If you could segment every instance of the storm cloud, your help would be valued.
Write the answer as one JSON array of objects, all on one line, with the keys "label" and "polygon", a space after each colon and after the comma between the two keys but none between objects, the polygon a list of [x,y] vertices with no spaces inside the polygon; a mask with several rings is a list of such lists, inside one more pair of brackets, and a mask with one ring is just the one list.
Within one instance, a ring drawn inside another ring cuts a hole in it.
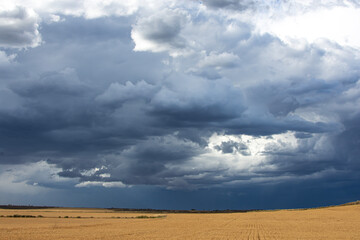
[{"label": "storm cloud", "polygon": [[[0,191],[16,195],[25,191],[43,193],[50,191],[69,191],[75,195],[80,191],[97,191],[103,187],[111,189],[120,188],[130,195],[145,186],[160,191],[215,191],[220,188],[257,198],[256,189],[270,188],[275,193],[285,184],[296,184],[302,192],[315,181],[319,188],[328,181],[340,187],[358,187],[360,130],[358,126],[360,97],[360,53],[357,45],[347,45],[326,37],[312,41],[288,41],[272,32],[263,32],[255,21],[275,21],[284,14],[290,15],[295,11],[309,11],[306,4],[299,10],[299,2],[277,1],[266,7],[253,1],[186,1],[158,3],[150,1],[122,4],[110,1],[106,4],[97,3],[95,7],[88,0],[78,4],[46,2],[42,5],[18,4],[0,11],[0,66],[0,178],[16,190],[0,184]],[[339,1],[332,4],[314,4],[314,9],[330,9],[339,6],[357,11],[356,3],[343,4]]]}]

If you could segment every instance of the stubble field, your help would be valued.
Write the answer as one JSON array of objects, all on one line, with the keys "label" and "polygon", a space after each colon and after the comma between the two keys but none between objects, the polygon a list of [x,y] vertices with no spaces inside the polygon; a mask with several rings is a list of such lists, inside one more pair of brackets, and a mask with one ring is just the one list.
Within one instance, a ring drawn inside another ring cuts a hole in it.
[{"label": "stubble field", "polygon": [[36,210],[12,210],[0,209],[0,240],[27,239],[82,239],[86,240],[97,239],[202,239],[305,239],[327,239],[360,239],[360,205],[350,205],[325,208],[304,210],[287,210],[238,213],[208,213],[204,214],[196,213],[167,213],[161,214],[130,212],[120,212],[103,209],[84,209],[56,208]]}]

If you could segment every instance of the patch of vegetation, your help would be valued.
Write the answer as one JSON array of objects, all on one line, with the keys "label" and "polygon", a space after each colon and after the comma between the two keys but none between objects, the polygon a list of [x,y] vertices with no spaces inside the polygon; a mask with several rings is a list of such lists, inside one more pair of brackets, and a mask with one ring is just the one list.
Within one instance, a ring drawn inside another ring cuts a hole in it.
[{"label": "patch of vegetation", "polygon": [[136,216],[135,218],[140,219],[146,219],[153,218],[151,219],[156,218],[163,218],[167,216],[165,215],[153,216],[141,215],[140,216]]},{"label": "patch of vegetation", "polygon": [[36,216],[30,215],[25,215],[16,214],[12,215],[7,215],[7,217],[14,218],[36,218]]},{"label": "patch of vegetation", "polygon": [[1,218],[7,217],[8,218],[43,218],[43,216],[41,215],[33,216],[35,215],[25,215],[15,214],[13,215],[0,215]]}]

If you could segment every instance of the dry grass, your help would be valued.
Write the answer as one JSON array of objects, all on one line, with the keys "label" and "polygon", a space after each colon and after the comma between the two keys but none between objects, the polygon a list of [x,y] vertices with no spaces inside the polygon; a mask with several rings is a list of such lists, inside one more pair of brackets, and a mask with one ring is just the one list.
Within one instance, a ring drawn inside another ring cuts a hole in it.
[{"label": "dry grass", "polygon": [[0,210],[0,216],[19,215],[44,216],[33,218],[0,217],[0,239],[84,239],[166,239],[288,239],[360,239],[360,205],[347,205],[335,207],[304,210],[286,210],[240,213],[194,214],[180,214],[169,213],[164,216],[159,214],[122,212],[102,209],[62,209],[58,208],[35,210]]}]

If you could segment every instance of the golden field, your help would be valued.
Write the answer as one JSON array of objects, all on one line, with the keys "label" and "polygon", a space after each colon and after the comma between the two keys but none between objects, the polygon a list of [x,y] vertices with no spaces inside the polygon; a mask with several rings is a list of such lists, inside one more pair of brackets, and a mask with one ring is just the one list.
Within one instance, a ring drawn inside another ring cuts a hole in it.
[{"label": "golden field", "polygon": [[[131,212],[119,212],[103,209],[84,209],[56,208],[36,210],[14,210],[0,209],[0,240],[25,239],[50,239],[82,239],[86,240],[97,239],[208,239],[293,239],[327,239],[360,239],[360,205],[349,205],[324,208],[303,210],[286,210],[239,213],[208,213],[204,214],[196,213],[173,213],[159,214]],[[7,216],[20,215],[43,216],[34,218],[12,217]],[[140,216],[145,216],[150,218],[136,218]]]}]

